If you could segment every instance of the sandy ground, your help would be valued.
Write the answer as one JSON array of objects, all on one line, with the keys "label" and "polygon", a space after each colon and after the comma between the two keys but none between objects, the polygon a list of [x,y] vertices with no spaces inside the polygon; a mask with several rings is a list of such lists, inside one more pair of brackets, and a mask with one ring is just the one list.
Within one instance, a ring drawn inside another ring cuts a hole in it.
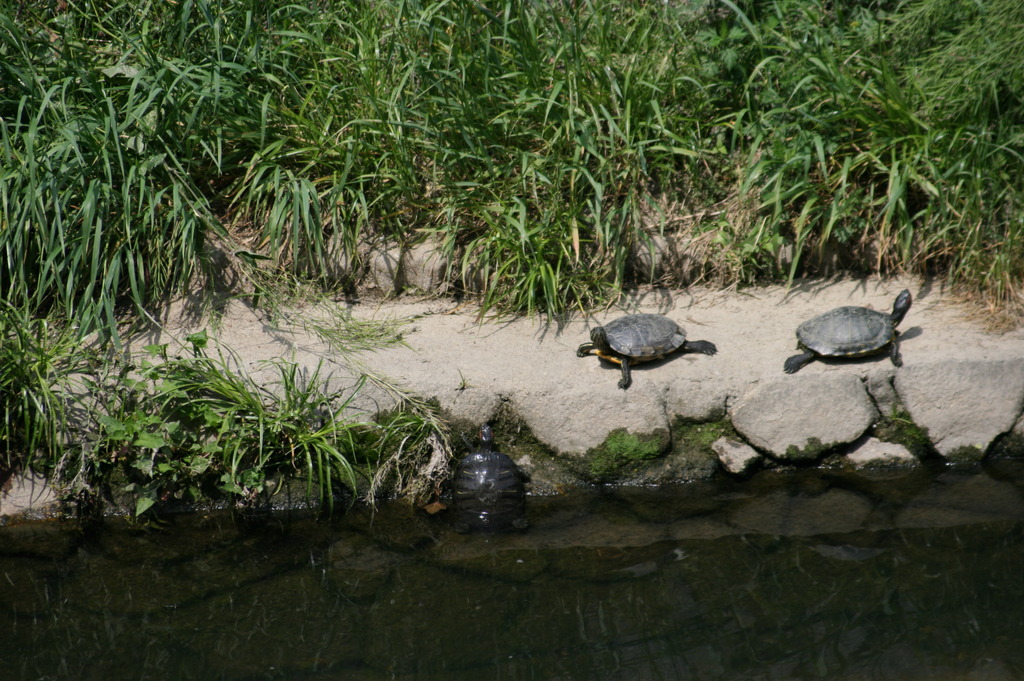
[{"label": "sandy ground", "polygon": [[[166,342],[204,328],[221,343],[235,351],[253,374],[259,374],[262,360],[280,357],[313,367],[320,363],[340,382],[371,370],[426,397],[435,397],[454,414],[480,423],[492,417],[500,402],[512,401],[523,411],[565,411],[565,417],[548,425],[553,430],[573,427],[574,418],[600,419],[602,414],[619,414],[643,400],[682,390],[688,405],[698,412],[702,386],[723,388],[733,397],[762,380],[781,378],[783,361],[795,351],[795,327],[805,319],[840,305],[861,305],[888,312],[898,292],[909,287],[915,302],[901,326],[901,347],[905,366],[958,359],[1000,359],[1024,357],[1024,326],[1002,334],[986,331],[984,322],[942,290],[919,280],[882,280],[873,278],[801,281],[789,289],[779,286],[724,290],[702,288],[652,291],[629,297],[616,307],[575,315],[560,325],[540,318],[482,319],[475,305],[434,298],[408,298],[346,305],[354,318],[362,320],[402,320],[403,345],[357,354],[341,353],[307,331],[271,321],[236,301],[215,325],[188,317],[180,306],[166,311],[163,329],[134,340],[136,348],[147,342]],[[660,312],[681,323],[691,340],[708,340],[718,345],[718,355],[676,354],[664,360],[640,365],[633,372],[633,386],[627,391],[618,390],[619,369],[594,357],[578,358],[575,349],[588,339],[589,328],[628,312]],[[895,370],[884,355],[851,362],[812,363],[800,372],[852,371],[864,375]]]},{"label": "sandy ground", "polygon": [[[410,387],[425,385],[462,393],[481,388],[509,394],[532,387],[584,384],[602,392],[615,390],[619,369],[592,357],[577,359],[575,349],[588,339],[590,328],[630,312],[659,312],[682,325],[691,340],[709,340],[718,346],[718,355],[676,354],[663,361],[639,365],[634,372],[634,391],[651,381],[697,378],[747,383],[782,374],[782,362],[796,350],[795,329],[805,319],[840,305],[860,305],[888,312],[898,292],[909,287],[915,299],[901,326],[901,349],[906,365],[952,359],[1004,359],[1024,356],[1024,326],[1000,334],[987,331],[977,312],[958,305],[949,294],[917,280],[846,279],[798,282],[790,289],[778,286],[725,290],[705,289],[657,290],[629,297],[616,306],[573,316],[560,324],[536,316],[507,319],[480,316],[477,305],[423,296],[359,303],[340,303],[358,320],[400,320],[403,345],[355,355],[336,351],[310,332],[284,320],[271,320],[240,302],[232,302],[219,320],[195,319],[179,304],[167,310],[162,320],[163,328],[134,338],[129,346],[137,349],[149,342],[173,342],[192,332],[206,329],[210,336],[237,353],[251,369],[263,360],[281,357],[313,366],[322,359],[331,369],[348,365],[354,360]],[[813,363],[802,372],[840,370],[842,366],[892,366],[881,356],[841,365]]]},{"label": "sandy ground", "polygon": [[[788,290],[782,287],[748,288],[740,291],[700,289],[681,291],[656,291],[631,297],[616,307],[576,316],[562,326],[528,318],[505,321],[480,320],[474,307],[456,308],[450,301],[420,300],[395,301],[378,306],[356,306],[351,310],[357,318],[412,318],[406,338],[410,348],[376,353],[370,363],[417,383],[423,374],[446,377],[453,391],[463,382],[515,389],[517,385],[544,382],[546,377],[558,385],[593,380],[595,388],[615,387],[619,370],[594,358],[578,359],[575,349],[589,338],[589,329],[628,312],[656,312],[669,316],[683,326],[691,340],[713,341],[720,351],[712,358],[684,353],[663,362],[639,365],[634,372],[634,387],[662,373],[666,379],[685,378],[693,372],[746,382],[782,374],[782,362],[796,350],[795,329],[804,319],[841,305],[860,305],[888,312],[901,289],[910,288],[915,300],[901,327],[901,346],[906,364],[955,358],[972,359],[998,359],[1024,356],[1024,327],[1008,333],[989,333],[973,314],[952,302],[949,296],[914,281],[882,281],[873,279],[801,283]],[[832,369],[819,363],[805,369],[821,371]],[[863,361],[874,364],[878,358]]]},{"label": "sandy ground", "polygon": [[[601,442],[612,429],[625,427],[640,433],[664,426],[677,414],[698,420],[720,417],[736,399],[758,383],[784,380],[783,361],[795,351],[795,327],[807,318],[841,305],[861,305],[888,312],[901,289],[910,288],[914,304],[900,327],[904,367],[967,360],[1024,359],[1024,326],[1000,334],[986,330],[985,319],[940,289],[919,280],[869,279],[800,281],[791,288],[776,286],[728,290],[702,288],[651,291],[628,297],[619,305],[555,323],[536,317],[501,319],[482,317],[476,304],[429,297],[409,297],[375,302],[339,303],[355,320],[397,321],[403,343],[371,352],[351,352],[331,346],[295,320],[317,316],[315,309],[300,309],[274,321],[235,299],[216,319],[202,318],[183,301],[167,307],[158,326],[129,340],[127,349],[139,352],[148,343],[181,343],[187,334],[205,329],[217,347],[227,350],[256,380],[271,385],[279,374],[266,360],[281,359],[298,363],[311,372],[319,366],[333,388],[343,390],[368,372],[426,398],[435,398],[453,416],[477,425],[494,418],[503,406],[510,406],[543,442],[560,452],[583,452]],[[683,326],[691,340],[708,340],[718,345],[717,355],[679,354],[635,367],[631,389],[618,390],[619,369],[592,356],[579,359],[575,349],[589,338],[589,329],[625,313],[638,311],[664,313]],[[851,361],[813,362],[800,373],[845,372],[860,376],[870,383],[889,382],[897,371],[885,355]],[[387,392],[368,384],[359,394],[354,409],[370,416],[395,404]]]}]

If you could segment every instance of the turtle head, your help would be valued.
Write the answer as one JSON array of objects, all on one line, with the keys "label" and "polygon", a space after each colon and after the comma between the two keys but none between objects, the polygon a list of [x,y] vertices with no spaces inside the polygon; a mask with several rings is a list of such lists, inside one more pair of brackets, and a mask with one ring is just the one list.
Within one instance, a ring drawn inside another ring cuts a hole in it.
[{"label": "turtle head", "polygon": [[899,325],[902,320],[911,307],[912,299],[911,293],[908,289],[904,289],[896,298],[891,315],[892,322],[894,327]]},{"label": "turtle head", "polygon": [[597,326],[591,330],[590,335],[591,341],[596,348],[601,351],[612,355],[613,352],[608,343],[607,338],[607,334],[603,326]]},{"label": "turtle head", "polygon": [[485,423],[481,428],[480,433],[480,438],[483,450],[486,451],[493,451],[493,432],[490,425]]}]

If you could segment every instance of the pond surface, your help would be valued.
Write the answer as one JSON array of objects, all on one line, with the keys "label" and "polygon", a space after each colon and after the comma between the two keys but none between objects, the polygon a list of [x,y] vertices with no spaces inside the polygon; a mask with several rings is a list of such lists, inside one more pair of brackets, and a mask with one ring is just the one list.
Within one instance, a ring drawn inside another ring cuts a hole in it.
[{"label": "pond surface", "polygon": [[721,679],[1024,680],[1024,462],[1001,461],[973,471],[927,470],[883,474],[761,473],[751,480],[703,482],[658,490],[576,490],[564,497],[528,498],[528,531],[492,536],[455,534],[444,521],[396,504],[327,523],[280,514],[266,527],[239,526],[229,515],[174,517],[161,531],[137,531],[112,522],[87,534],[38,523],[0,528],[0,679],[63,679],[115,681],[122,679],[498,680]]}]

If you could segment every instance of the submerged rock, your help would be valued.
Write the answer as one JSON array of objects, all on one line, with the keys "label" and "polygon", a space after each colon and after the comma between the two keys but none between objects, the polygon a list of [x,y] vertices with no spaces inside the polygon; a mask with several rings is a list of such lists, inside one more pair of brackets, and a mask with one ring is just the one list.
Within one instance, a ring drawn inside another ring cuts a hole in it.
[{"label": "submerged rock", "polygon": [[1024,520],[1024,493],[1012,482],[994,479],[986,475],[964,474],[954,471],[941,475],[918,495],[904,504],[894,518],[894,526],[902,528],[933,527],[948,527],[1013,519]]},{"label": "submerged rock", "polygon": [[852,532],[862,528],[873,508],[873,503],[863,496],[843,489],[829,489],[820,494],[794,493],[790,491],[781,491],[755,498],[748,504],[734,512],[731,519],[735,525],[752,531],[770,534],[790,536],[809,536],[821,534]]}]

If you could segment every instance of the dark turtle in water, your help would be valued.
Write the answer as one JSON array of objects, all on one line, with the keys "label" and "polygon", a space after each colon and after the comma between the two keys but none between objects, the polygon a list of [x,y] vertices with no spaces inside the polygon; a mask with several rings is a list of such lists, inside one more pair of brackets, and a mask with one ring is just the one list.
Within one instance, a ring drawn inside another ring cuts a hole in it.
[{"label": "dark turtle in water", "polygon": [[659,314],[631,314],[616,319],[603,326],[594,327],[590,332],[591,342],[580,344],[576,356],[583,357],[592,353],[605,360],[620,364],[622,376],[618,388],[627,389],[631,384],[630,364],[662,358],[675,351],[692,352],[713,355],[717,352],[716,345],[707,341],[687,341],[684,330],[671,319]]},{"label": "dark turtle in water", "polygon": [[472,529],[493,532],[511,529],[524,529],[527,525],[525,514],[525,477],[510,457],[495,450],[493,446],[493,434],[490,426],[485,424],[481,429],[481,449],[466,456],[458,464],[454,481],[454,504],[455,520],[453,525],[457,532],[467,532]]},{"label": "dark turtle in water", "polygon": [[808,363],[819,357],[858,357],[881,352],[888,349],[892,363],[897,367],[902,366],[897,340],[898,334],[896,328],[910,309],[912,298],[909,290],[903,290],[896,298],[891,314],[863,307],[847,306],[836,308],[803,322],[796,331],[799,347],[806,351],[788,358],[784,365],[784,371],[790,374],[795,373]]}]

